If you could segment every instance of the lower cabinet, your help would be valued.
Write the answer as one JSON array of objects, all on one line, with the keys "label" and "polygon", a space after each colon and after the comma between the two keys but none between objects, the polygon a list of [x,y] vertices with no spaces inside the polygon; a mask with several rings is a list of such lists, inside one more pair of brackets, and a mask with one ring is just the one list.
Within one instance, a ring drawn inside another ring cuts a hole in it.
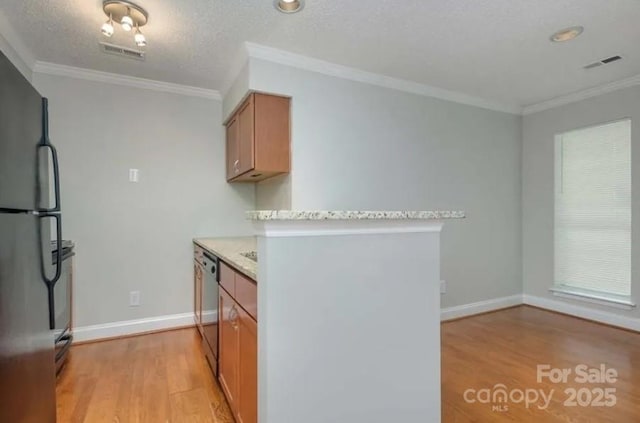
[{"label": "lower cabinet", "polygon": [[257,423],[257,321],[221,286],[219,292],[219,317],[220,321],[219,330],[219,379],[220,383],[238,423]]},{"label": "lower cabinet", "polygon": [[222,388],[228,400],[234,414],[237,414],[236,409],[238,393],[238,369],[239,341],[239,326],[235,317],[237,313],[237,307],[234,300],[224,289],[220,288],[219,293],[219,309],[220,317],[219,330],[219,356],[218,360],[219,372],[219,380]]},{"label": "lower cabinet", "polygon": [[239,308],[239,358],[238,362],[239,384],[239,406],[237,412],[239,422],[246,423],[257,423],[257,322],[247,313],[243,310]]}]

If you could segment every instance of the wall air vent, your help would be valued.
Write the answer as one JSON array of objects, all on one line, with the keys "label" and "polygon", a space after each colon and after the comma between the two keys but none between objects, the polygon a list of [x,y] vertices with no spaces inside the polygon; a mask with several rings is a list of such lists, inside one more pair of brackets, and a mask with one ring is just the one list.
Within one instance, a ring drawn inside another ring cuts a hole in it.
[{"label": "wall air vent", "polygon": [[622,59],[622,57],[618,55],[616,55],[602,60],[600,61],[604,64],[608,64]]},{"label": "wall air vent", "polygon": [[609,64],[617,61],[622,60],[622,57],[618,55],[614,56],[613,56],[603,59],[597,61],[589,64],[583,67],[585,69],[590,69]]},{"label": "wall air vent", "polygon": [[143,61],[145,60],[145,52],[143,51],[133,49],[126,47],[120,46],[113,44],[102,42],[100,42],[100,48],[102,52],[132,59]]}]

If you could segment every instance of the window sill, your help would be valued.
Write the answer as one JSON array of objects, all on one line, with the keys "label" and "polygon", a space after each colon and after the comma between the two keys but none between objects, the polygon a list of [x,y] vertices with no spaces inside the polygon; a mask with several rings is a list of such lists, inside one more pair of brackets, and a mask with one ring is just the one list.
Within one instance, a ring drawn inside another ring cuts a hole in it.
[{"label": "window sill", "polygon": [[553,294],[553,295],[564,298],[579,300],[595,304],[613,307],[619,309],[630,310],[636,307],[630,296],[623,296],[598,292],[560,285],[557,285],[549,289]]}]

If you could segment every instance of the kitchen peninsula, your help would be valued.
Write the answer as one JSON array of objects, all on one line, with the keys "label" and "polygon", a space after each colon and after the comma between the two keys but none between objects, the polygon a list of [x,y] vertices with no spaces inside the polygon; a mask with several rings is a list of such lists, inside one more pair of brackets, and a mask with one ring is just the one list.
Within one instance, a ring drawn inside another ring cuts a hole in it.
[{"label": "kitchen peninsula", "polygon": [[323,423],[329,421],[380,423],[392,421],[440,421],[440,233],[445,220],[465,218],[464,212],[450,211],[391,212],[383,211],[256,211],[246,213],[256,226],[256,238],[199,239],[193,242],[217,256],[238,274],[257,281],[257,418],[262,423],[291,422]]}]

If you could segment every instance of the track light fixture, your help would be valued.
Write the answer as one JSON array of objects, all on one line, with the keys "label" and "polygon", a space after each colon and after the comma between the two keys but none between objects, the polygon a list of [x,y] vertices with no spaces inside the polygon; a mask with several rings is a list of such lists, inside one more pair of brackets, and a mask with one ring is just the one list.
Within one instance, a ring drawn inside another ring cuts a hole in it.
[{"label": "track light fixture", "polygon": [[124,31],[128,32],[135,28],[134,39],[137,46],[144,47],[147,43],[146,38],[139,28],[143,26],[148,22],[148,14],[146,10],[139,6],[127,0],[103,0],[103,10],[108,19],[101,27],[102,34],[110,38],[115,31],[113,21],[118,22]]}]

